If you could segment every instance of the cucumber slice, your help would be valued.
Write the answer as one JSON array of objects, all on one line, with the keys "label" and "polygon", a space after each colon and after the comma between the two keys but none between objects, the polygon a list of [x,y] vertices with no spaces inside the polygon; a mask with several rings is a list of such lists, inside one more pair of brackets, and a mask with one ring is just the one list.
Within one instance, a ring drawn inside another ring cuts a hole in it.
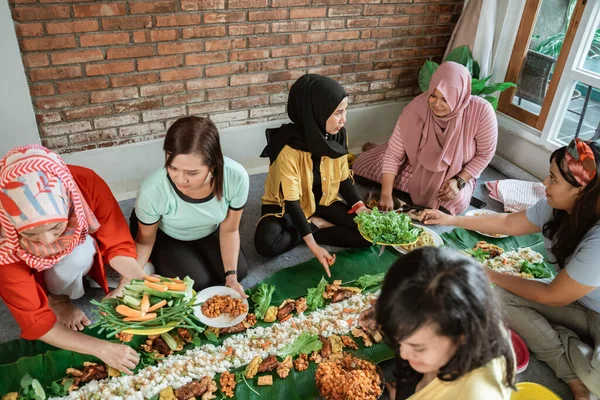
[{"label": "cucumber slice", "polygon": [[138,293],[142,293],[144,290],[145,286],[143,285],[131,284],[129,284],[125,286],[125,289]]},{"label": "cucumber slice", "polygon": [[138,307],[141,305],[141,301],[131,296],[127,295],[126,294],[123,298],[123,302],[127,305],[131,307]]},{"label": "cucumber slice", "polygon": [[163,333],[160,335],[161,337],[169,347],[172,350],[176,350],[178,345],[174,338],[168,333]]},{"label": "cucumber slice", "polygon": [[133,290],[128,289],[124,289],[123,294],[126,295],[130,296],[137,299],[140,295],[140,292],[137,292]]},{"label": "cucumber slice", "polygon": [[152,289],[148,287],[143,287],[143,292],[147,293],[152,296],[158,297],[162,299],[169,299],[173,296],[170,292],[166,291],[167,292],[162,292]]}]

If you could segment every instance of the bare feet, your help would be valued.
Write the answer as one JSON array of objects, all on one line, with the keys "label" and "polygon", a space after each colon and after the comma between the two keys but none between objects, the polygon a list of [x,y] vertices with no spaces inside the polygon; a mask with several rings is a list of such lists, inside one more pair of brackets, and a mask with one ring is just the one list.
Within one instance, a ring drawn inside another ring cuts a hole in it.
[{"label": "bare feet", "polygon": [[49,305],[56,315],[59,322],[60,322],[69,328],[76,331],[78,330],[82,331],[84,327],[91,324],[91,322],[82,310],[75,306],[67,296],[59,295],[49,295]]},{"label": "bare feet", "polygon": [[314,216],[310,218],[310,222],[314,224],[318,229],[322,229],[329,228],[334,226],[335,225],[319,217]]},{"label": "bare feet", "polygon": [[367,142],[362,145],[362,151],[365,152],[377,146],[375,143],[371,142]]},{"label": "bare feet", "polygon": [[592,396],[588,388],[584,384],[581,380],[577,379],[569,382],[568,381],[568,385],[573,394],[574,400],[593,400],[597,397]]}]

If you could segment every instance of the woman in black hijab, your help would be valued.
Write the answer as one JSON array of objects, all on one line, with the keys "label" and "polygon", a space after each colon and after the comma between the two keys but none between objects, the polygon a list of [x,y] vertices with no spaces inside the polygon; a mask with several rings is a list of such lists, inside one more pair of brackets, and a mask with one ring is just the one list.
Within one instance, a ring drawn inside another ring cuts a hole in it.
[{"label": "woman in black hijab", "polygon": [[[265,193],[262,199],[262,217],[257,226],[255,237],[255,246],[259,254],[270,258],[288,251],[303,241],[323,266],[330,277],[329,267],[336,259],[320,246],[324,244],[350,248],[365,247],[370,245],[359,233],[353,219],[355,214],[366,210],[354,187],[347,161],[347,137],[345,127],[348,97],[342,86],[331,78],[308,73],[292,84],[288,101],[288,114],[292,123],[266,131],[267,145],[260,156],[270,158],[269,172],[265,184]],[[340,195],[345,202],[339,201]]]}]

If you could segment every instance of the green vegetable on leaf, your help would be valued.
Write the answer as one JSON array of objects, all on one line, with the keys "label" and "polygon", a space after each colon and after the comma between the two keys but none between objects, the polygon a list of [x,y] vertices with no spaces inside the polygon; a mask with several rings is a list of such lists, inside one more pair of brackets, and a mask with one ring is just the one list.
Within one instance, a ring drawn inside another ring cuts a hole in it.
[{"label": "green vegetable on leaf", "polygon": [[210,331],[206,330],[204,333],[208,341],[215,343],[219,342],[218,341],[218,339],[217,335]]},{"label": "green vegetable on leaf", "polygon": [[323,276],[316,288],[309,288],[308,291],[306,301],[307,299],[307,305],[309,310],[313,311],[319,308],[324,306],[325,302],[323,295],[325,291],[327,282]]},{"label": "green vegetable on leaf", "polygon": [[464,250],[464,252],[470,255],[477,260],[481,262],[483,262],[489,258],[490,254],[489,252],[483,250],[478,248],[473,250],[471,249]]},{"label": "green vegetable on leaf", "polygon": [[28,400],[45,400],[46,396],[45,392],[42,386],[38,380],[32,377],[27,373],[20,381],[21,390],[19,392],[19,399]]},{"label": "green vegetable on leaf", "polygon": [[251,295],[251,299],[254,304],[254,312],[257,319],[264,319],[264,318],[269,307],[270,306],[272,297],[275,290],[275,286],[266,284],[261,284],[255,292]]},{"label": "green vegetable on leaf", "polygon": [[374,286],[380,285],[383,281],[385,277],[385,273],[379,273],[381,274],[373,275],[364,275],[360,277],[356,280],[356,284],[361,288],[364,290],[365,289],[369,287]]},{"label": "green vegetable on leaf", "polygon": [[356,216],[354,220],[358,225],[359,229],[364,236],[372,241],[374,246],[379,243],[393,245],[399,245],[411,243],[416,241],[421,233],[422,229],[413,225],[410,218],[407,214],[392,212],[381,213],[376,207],[369,213],[362,213]]},{"label": "green vegetable on leaf", "polygon": [[309,354],[315,351],[319,351],[322,347],[322,343],[319,338],[317,334],[310,334],[306,332],[302,332],[298,338],[294,342],[283,347],[277,355],[282,358],[289,356],[294,357],[302,353],[305,354]]},{"label": "green vegetable on leaf", "polygon": [[555,274],[553,270],[548,266],[544,263],[531,263],[525,259],[521,265],[521,272],[530,274],[534,276],[534,278],[540,279],[541,278],[552,278]]}]

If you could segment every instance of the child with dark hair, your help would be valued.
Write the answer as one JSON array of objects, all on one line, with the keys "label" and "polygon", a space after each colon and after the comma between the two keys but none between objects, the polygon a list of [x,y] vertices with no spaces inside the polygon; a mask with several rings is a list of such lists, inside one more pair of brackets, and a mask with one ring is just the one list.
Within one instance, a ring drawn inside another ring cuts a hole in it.
[{"label": "child with dark hair", "polygon": [[575,139],[568,146],[557,149],[551,156],[550,174],[544,182],[547,197],[525,211],[512,214],[496,214],[473,217],[452,217],[435,210],[426,210],[421,217],[427,224],[453,225],[472,230],[517,236],[539,232],[543,233],[545,245],[560,273],[552,280],[531,280],[504,274],[488,269],[487,274],[503,295],[511,327],[522,337],[535,356],[549,365],[560,379],[568,384],[576,400],[587,400],[600,395],[600,264],[599,260],[600,236],[600,143]]}]

